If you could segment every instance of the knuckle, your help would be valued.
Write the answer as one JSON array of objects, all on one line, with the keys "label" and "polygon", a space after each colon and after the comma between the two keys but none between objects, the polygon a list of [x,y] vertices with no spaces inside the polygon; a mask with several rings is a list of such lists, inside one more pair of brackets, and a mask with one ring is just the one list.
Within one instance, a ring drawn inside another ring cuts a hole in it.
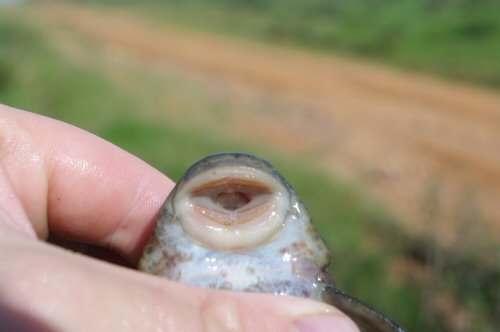
[{"label": "knuckle", "polygon": [[232,296],[228,296],[225,292],[210,292],[201,306],[201,315],[206,332],[227,331],[243,331],[239,306]]},{"label": "knuckle", "polygon": [[209,332],[221,331],[225,332],[242,331],[283,332],[293,330],[292,322],[282,315],[277,313],[261,296],[253,294],[238,293],[234,293],[226,291],[212,291],[206,297],[201,306],[201,316],[205,330]]}]

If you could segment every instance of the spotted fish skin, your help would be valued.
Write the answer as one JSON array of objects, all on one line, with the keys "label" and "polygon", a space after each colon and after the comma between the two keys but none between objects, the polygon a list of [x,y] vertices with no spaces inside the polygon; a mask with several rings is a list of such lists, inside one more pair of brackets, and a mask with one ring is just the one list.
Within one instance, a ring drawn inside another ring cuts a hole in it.
[{"label": "spotted fish skin", "polygon": [[333,304],[352,318],[363,332],[381,332],[404,331],[398,324],[362,302],[338,289],[326,268],[331,260],[331,254],[313,226],[306,208],[298,195],[288,182],[266,161],[251,155],[240,153],[223,153],[206,157],[190,167],[167,198],[152,236],[145,248],[139,263],[139,270],[184,283],[203,287],[251,292],[260,292],[308,298]]}]

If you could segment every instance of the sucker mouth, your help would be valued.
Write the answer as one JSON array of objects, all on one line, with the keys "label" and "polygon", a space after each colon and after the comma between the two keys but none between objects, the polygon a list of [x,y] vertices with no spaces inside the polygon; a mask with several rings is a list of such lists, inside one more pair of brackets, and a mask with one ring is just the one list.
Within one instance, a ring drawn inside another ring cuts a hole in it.
[{"label": "sucker mouth", "polygon": [[278,230],[283,221],[289,198],[288,189],[279,179],[266,172],[244,165],[233,164],[231,165],[220,165],[212,169],[201,172],[188,179],[176,195],[175,203],[177,215],[186,233],[201,243],[220,249],[236,249],[256,245],[263,242]]},{"label": "sucker mouth", "polygon": [[191,190],[190,195],[195,208],[197,212],[202,214],[219,224],[229,227],[233,224],[242,224],[256,218],[270,208],[272,195],[272,189],[264,183],[258,181],[239,178],[225,178],[211,181]]}]

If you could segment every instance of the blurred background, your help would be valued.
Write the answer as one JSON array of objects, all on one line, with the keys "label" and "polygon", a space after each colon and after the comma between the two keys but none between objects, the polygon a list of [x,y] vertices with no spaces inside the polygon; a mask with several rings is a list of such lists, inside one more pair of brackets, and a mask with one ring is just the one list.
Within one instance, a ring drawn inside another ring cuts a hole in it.
[{"label": "blurred background", "polygon": [[273,0],[192,0],[16,1],[0,0],[0,103],[63,120],[101,136],[150,163],[175,180],[195,161],[215,151],[241,151],[256,154],[272,162],[301,194],[318,229],[332,249],[335,261],[332,267],[338,286],[352,293],[388,314],[412,331],[500,331],[500,69],[500,2],[493,0]]}]

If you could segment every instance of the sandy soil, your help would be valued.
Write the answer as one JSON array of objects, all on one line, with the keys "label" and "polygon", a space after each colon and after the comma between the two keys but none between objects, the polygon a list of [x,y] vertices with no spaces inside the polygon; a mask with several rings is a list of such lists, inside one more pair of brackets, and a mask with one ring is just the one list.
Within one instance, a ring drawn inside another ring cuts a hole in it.
[{"label": "sandy soil", "polygon": [[151,65],[169,64],[213,82],[229,100],[270,97],[280,100],[281,105],[289,105],[288,109],[267,107],[259,112],[249,112],[232,117],[234,133],[299,154],[311,156],[327,170],[358,183],[392,207],[406,225],[415,230],[423,230],[428,224],[423,222],[431,212],[446,230],[470,214],[472,222],[483,221],[500,237],[500,94],[490,91],[360,62],[270,46],[150,23],[123,13],[108,13],[55,4],[38,7],[38,11],[50,20],[86,40],[90,40],[111,54],[120,54]]}]

